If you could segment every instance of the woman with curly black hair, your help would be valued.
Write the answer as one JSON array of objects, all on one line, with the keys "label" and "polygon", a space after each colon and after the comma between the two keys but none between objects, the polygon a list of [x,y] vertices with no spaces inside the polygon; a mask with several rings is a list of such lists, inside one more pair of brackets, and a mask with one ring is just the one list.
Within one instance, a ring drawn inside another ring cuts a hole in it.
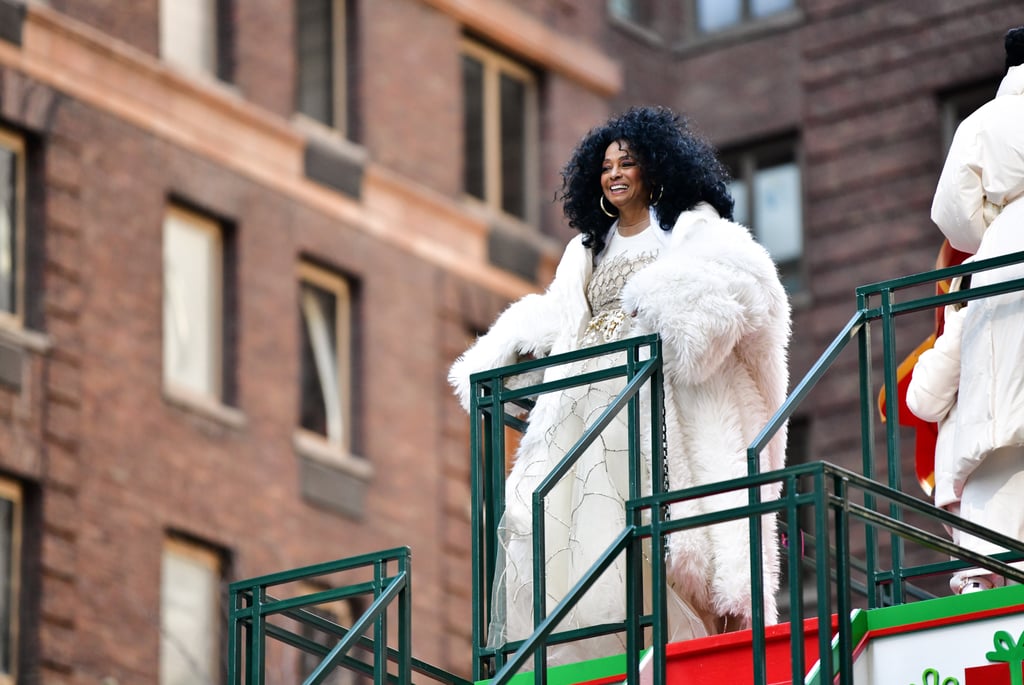
[{"label": "woman with curly black hair", "polygon": [[[562,200],[569,225],[582,233],[569,243],[549,289],[514,302],[452,367],[449,379],[468,408],[471,373],[515,362],[520,355],[546,356],[652,332],[661,335],[665,376],[665,444],[670,488],[678,489],[747,475],[746,448],[785,398],[788,379],[786,356],[790,327],[789,304],[772,259],[745,228],[731,221],[732,204],[727,173],[711,148],[668,108],[634,108],[586,134],[563,170]],[[526,637],[532,630],[532,493],[624,386],[618,378],[539,396],[506,483],[506,510],[498,530],[500,542],[489,641],[493,647]],[[545,568],[549,612],[625,526],[625,502],[629,496],[627,424],[624,412],[607,427],[545,500]],[[673,534],[668,541],[670,639],[677,640],[749,627],[752,611],[748,523],[742,520]],[[625,563],[621,560],[601,577],[560,626],[559,630],[622,621],[625,617]],[[549,649],[549,663],[562,663],[625,651],[623,635],[614,634]],[[766,570],[764,608],[768,622],[775,622],[778,567],[774,518],[766,518],[762,543]],[[745,490],[671,505],[674,519],[747,504]],[[609,368],[624,362],[621,353],[547,371],[545,380]],[[775,437],[761,456],[762,472],[784,466],[785,431]],[[645,437],[643,483],[649,491],[651,440]],[[764,497],[777,496],[777,489],[765,489]]]},{"label": "woman with curly black hair", "polygon": [[732,219],[733,201],[727,187],[728,174],[710,147],[688,131],[682,119],[667,108],[637,108],[594,130],[580,142],[563,171],[563,207],[570,226],[583,233],[583,244],[597,254],[602,252],[611,224],[618,219],[617,206],[613,206],[616,196],[604,188],[606,152],[612,143],[625,143],[636,166],[642,171],[642,181],[652,195],[631,209],[646,215],[648,207],[653,209],[662,230],[670,231],[681,213],[704,201],[715,209],[721,218]]}]

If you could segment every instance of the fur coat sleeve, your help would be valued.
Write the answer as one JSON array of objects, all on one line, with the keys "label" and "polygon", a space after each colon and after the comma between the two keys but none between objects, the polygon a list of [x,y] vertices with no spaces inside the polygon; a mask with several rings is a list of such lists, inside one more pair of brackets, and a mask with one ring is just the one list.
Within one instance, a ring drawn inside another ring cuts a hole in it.
[{"label": "fur coat sleeve", "polygon": [[712,376],[744,337],[756,331],[771,328],[775,321],[786,320],[788,333],[788,302],[778,277],[775,264],[764,248],[756,243],[745,228],[730,221],[714,217],[684,228],[677,226],[676,231],[685,230],[685,234],[674,239],[668,253],[630,279],[623,291],[622,298],[625,311],[634,313],[639,331],[660,333],[670,382],[697,386]]},{"label": "fur coat sleeve", "polygon": [[[551,283],[544,293],[530,294],[513,303],[502,312],[486,333],[481,336],[454,363],[450,369],[448,379],[464,409],[469,410],[472,374],[515,363],[524,355],[542,357],[561,350],[556,349],[560,339],[565,337],[567,329],[578,326],[579,313],[572,310],[582,302],[582,278],[578,273],[589,261],[589,252],[583,247],[581,238],[577,237],[568,244]],[[511,385],[529,384],[539,382],[539,378],[523,379]]]}]

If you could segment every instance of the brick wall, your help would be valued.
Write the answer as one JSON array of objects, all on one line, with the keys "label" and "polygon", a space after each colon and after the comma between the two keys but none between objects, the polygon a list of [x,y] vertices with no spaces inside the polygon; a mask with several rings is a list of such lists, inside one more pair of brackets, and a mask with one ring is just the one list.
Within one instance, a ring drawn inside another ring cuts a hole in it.
[{"label": "brick wall", "polygon": [[[45,234],[33,320],[21,389],[0,389],[0,469],[23,482],[40,520],[27,530],[28,586],[38,587],[39,608],[25,604],[23,674],[26,683],[155,682],[159,660],[160,568],[163,541],[168,532],[199,540],[226,553],[232,580],[401,545],[413,547],[415,656],[468,676],[471,652],[468,421],[446,384],[447,368],[475,331],[484,329],[510,299],[538,286],[487,266],[485,250],[441,243],[483,221],[462,206],[459,21],[421,1],[359,2],[359,90],[364,161],[404,190],[404,200],[382,200],[378,186],[373,207],[292,176],[303,168],[284,165],[278,178],[258,171],[268,155],[283,155],[288,145],[293,92],[292,3],[281,0],[236,3],[234,86],[183,92],[175,76],[123,46],[100,58],[136,65],[132,77],[153,80],[108,82],[118,92],[167,86],[178,91],[167,107],[219,106],[276,148],[207,147],[177,121],[168,128],[138,116],[131,99],[108,100],[84,87],[63,93],[45,44],[31,42],[55,26],[71,35],[105,35],[155,57],[157,50],[157,2],[137,3],[129,10],[93,0],[68,0],[30,9],[26,34],[35,77],[12,66],[20,46],[0,44],[0,121],[37,142],[45,181],[31,229]],[[361,518],[347,517],[303,500],[293,436],[298,414],[299,332],[296,264],[307,257],[352,279],[356,294],[355,451],[374,466]],[[162,382],[162,220],[169,202],[183,203],[226,224],[235,259],[233,308],[227,310],[236,418],[228,420],[168,398]],[[543,75],[542,196],[553,196],[560,167],[576,139],[607,112],[605,98],[563,74]],[[550,202],[543,221],[554,238],[539,261],[537,278],[546,283],[565,234],[557,206]],[[542,24],[570,31],[580,8],[565,1],[527,7]],[[412,222],[382,226],[374,211],[390,207],[388,216],[414,216]],[[393,209],[387,202],[426,202],[432,213]],[[578,24],[589,37],[602,27],[600,15]],[[440,216],[457,217],[463,230],[431,225]],[[462,255],[458,276],[448,271],[447,251]],[[236,155],[252,153],[252,166]]]}]

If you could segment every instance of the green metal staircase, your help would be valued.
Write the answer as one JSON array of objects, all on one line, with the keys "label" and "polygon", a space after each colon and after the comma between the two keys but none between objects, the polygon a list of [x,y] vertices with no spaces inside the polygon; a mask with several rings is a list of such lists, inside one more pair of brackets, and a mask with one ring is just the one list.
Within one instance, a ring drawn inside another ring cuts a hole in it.
[{"label": "green metal staircase", "polygon": [[[784,548],[790,626],[812,625],[817,634],[807,638],[804,630],[787,633],[790,670],[784,682],[804,682],[811,661],[816,673],[832,673],[842,685],[854,683],[853,656],[857,641],[855,612],[902,605],[934,596],[917,585],[930,577],[978,565],[1024,584],[1024,573],[1008,563],[1024,559],[1024,544],[965,521],[901,490],[900,439],[896,420],[885,425],[886,474],[875,475],[875,429],[872,327],[879,324],[885,387],[897,387],[895,318],[948,304],[1024,290],[1024,278],[950,294],[913,297],[913,291],[951,277],[1024,262],[1024,252],[857,288],[857,311],[749,447],[747,477],[673,492],[664,492],[662,459],[652,459],[652,493],[640,493],[640,477],[632,477],[624,530],[550,614],[545,610],[543,568],[534,566],[534,633],[525,640],[488,648],[486,634],[497,544],[495,526],[504,510],[505,428],[525,429],[521,417],[541,394],[616,377],[624,379],[625,388],[533,495],[535,559],[543,559],[543,498],[619,411],[628,412],[630,473],[640,474],[642,420],[649,420],[650,454],[661,455],[661,412],[640,412],[642,394],[654,408],[662,406],[662,358],[658,337],[642,337],[475,374],[471,401],[473,582],[473,681],[512,683],[521,667],[532,666],[529,683],[568,682],[572,679],[545,669],[547,645],[615,631],[625,633],[626,654],[609,659],[605,669],[616,682],[641,683],[641,661],[649,644],[643,682],[670,683],[675,662],[666,648],[665,565],[653,564],[649,586],[643,586],[642,546],[649,543],[651,559],[663,559],[666,534],[743,518],[750,524],[752,597],[762,598],[761,517],[775,514],[789,544]],[[398,549],[232,583],[230,591],[228,674],[230,685],[264,685],[270,643],[309,654],[314,664],[303,684],[325,683],[341,667],[379,683],[435,682],[463,685],[469,681],[412,658],[410,555],[408,549]],[[759,454],[849,347],[857,349],[863,465],[860,474],[823,462],[796,465],[768,473],[758,473]],[[625,555],[627,571],[626,621],[560,633],[556,628],[573,605],[620,555]],[[769,638],[775,627],[766,627],[761,602],[756,600],[749,639],[750,683],[780,682],[775,671],[768,680]],[[667,519],[668,504],[738,490],[748,492],[748,505],[685,519]],[[512,379],[535,378],[545,369],[602,354],[620,354],[625,362],[607,370],[545,383],[509,383]],[[988,558],[963,548],[907,519],[959,528],[1011,550]],[[348,628],[317,614],[314,607],[352,597],[367,597],[366,610]],[[288,586],[351,571],[365,574],[360,581],[313,591],[291,591]],[[783,493],[778,500],[760,501],[761,487],[781,483]],[[908,563],[907,546],[927,551],[927,562]],[[887,416],[897,416],[896,393],[887,394]],[[853,559],[854,539],[865,557]],[[814,599],[811,612],[804,608],[808,591]],[[644,613],[645,592],[650,598],[651,613]]]}]

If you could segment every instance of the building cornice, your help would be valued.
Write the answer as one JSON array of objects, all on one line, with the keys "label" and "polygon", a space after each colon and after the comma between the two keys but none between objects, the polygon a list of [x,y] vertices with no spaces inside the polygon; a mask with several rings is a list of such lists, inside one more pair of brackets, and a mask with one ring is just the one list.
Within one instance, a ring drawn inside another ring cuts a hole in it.
[{"label": "building cornice", "polygon": [[471,31],[544,68],[558,73],[605,97],[616,96],[623,89],[623,75],[621,65],[590,44],[558,33],[542,22],[508,2],[501,0],[422,0],[427,4],[453,18]]}]

